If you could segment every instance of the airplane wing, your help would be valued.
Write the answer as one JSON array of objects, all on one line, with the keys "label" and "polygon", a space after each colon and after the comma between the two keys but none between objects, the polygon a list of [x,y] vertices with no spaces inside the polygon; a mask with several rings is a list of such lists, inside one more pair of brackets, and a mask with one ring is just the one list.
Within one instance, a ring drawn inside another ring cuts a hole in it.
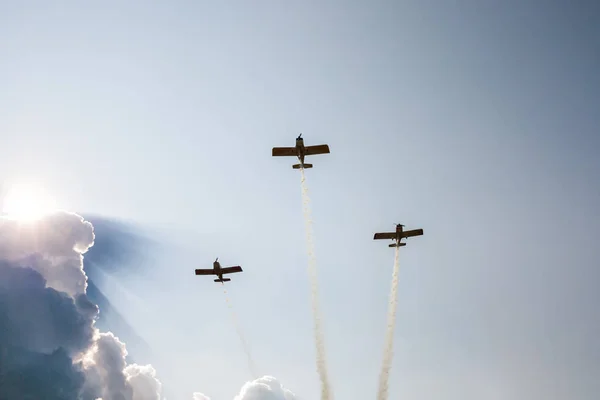
[{"label": "airplane wing", "polygon": [[384,233],[375,233],[373,240],[386,239],[395,239],[397,234],[395,233],[397,232],[388,232]]},{"label": "airplane wing", "polygon": [[229,267],[221,268],[221,270],[222,274],[226,274],[233,273],[241,272],[243,271],[241,267],[239,266],[231,266],[233,267]]},{"label": "airplane wing", "polygon": [[326,154],[330,153],[329,145],[325,144],[324,145],[306,146],[305,149],[305,154],[308,155]]},{"label": "airplane wing", "polygon": [[406,238],[410,237],[423,235],[423,229],[418,229],[414,230],[405,231],[402,233],[402,237]]},{"label": "airplane wing", "polygon": [[272,150],[272,156],[295,156],[297,155],[296,148],[294,147],[274,147]]},{"label": "airplane wing", "polygon": [[214,275],[215,273],[214,269],[195,269],[195,275]]}]

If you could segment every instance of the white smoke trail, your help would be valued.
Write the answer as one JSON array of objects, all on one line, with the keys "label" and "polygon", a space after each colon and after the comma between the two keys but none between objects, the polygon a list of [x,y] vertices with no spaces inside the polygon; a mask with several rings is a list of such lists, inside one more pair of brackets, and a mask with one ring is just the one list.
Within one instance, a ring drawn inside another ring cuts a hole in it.
[{"label": "white smoke trail", "polygon": [[318,292],[318,285],[316,265],[316,260],[312,238],[312,219],[310,207],[310,199],[308,195],[308,190],[305,181],[305,176],[304,169],[301,167],[301,187],[306,234],[308,258],[308,271],[310,280],[311,288],[312,311],[313,315],[317,362],[317,368],[321,383],[321,400],[327,400],[331,399],[330,390],[326,365],[324,341],[322,332]]},{"label": "white smoke trail", "polygon": [[399,270],[399,251],[400,247],[395,247],[394,263],[391,288],[390,293],[389,305],[387,321],[387,327],[385,339],[383,360],[380,374],[377,400],[387,400],[388,396],[388,389],[389,373],[391,368],[391,364],[393,356],[393,345],[395,321],[396,317]]},{"label": "white smoke trail", "polygon": [[227,291],[223,283],[223,291],[225,296],[225,300],[230,311],[231,316],[237,333],[247,358],[248,367],[251,374],[253,380],[258,379],[258,375],[256,366],[253,360],[250,349],[246,341],[239,324],[237,316],[229,298]]}]

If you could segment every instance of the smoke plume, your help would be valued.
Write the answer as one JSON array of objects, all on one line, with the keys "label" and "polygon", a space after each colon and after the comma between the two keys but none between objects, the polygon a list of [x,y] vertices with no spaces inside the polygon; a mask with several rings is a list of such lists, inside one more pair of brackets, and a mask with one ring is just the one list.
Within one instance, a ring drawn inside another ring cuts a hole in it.
[{"label": "smoke plume", "polygon": [[250,350],[244,335],[241,329],[237,315],[230,300],[226,289],[223,284],[223,290],[225,298],[226,303],[230,313],[234,326],[239,338],[246,356],[248,365],[249,371],[253,379],[257,379],[258,375],[257,369]]},{"label": "smoke plume", "polygon": [[301,187],[306,234],[308,258],[308,271],[310,280],[312,309],[314,324],[314,331],[316,348],[317,364],[317,368],[321,383],[321,400],[330,400],[330,388],[328,378],[326,363],[324,342],[321,323],[320,309],[318,293],[318,285],[316,263],[316,259],[314,249],[312,229],[312,219],[310,205],[310,199],[308,195],[308,190],[306,185],[304,169],[301,168]]},{"label": "smoke plume", "polygon": [[388,396],[388,388],[389,374],[393,357],[393,344],[395,323],[396,317],[399,270],[399,247],[395,247],[394,263],[391,288],[390,293],[388,314],[382,366],[380,374],[377,400],[387,400]]}]

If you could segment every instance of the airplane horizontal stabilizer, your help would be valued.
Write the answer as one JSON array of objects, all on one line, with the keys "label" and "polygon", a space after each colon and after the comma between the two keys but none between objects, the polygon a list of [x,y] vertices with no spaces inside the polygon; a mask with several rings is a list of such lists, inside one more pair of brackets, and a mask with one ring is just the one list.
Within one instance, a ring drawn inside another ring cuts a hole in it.
[{"label": "airplane horizontal stabilizer", "polygon": [[[295,164],[291,167],[293,167],[293,169],[299,169],[303,166],[300,164]],[[306,164],[305,162],[304,167],[304,169],[313,168],[313,165],[311,164]]]},{"label": "airplane horizontal stabilizer", "polygon": [[399,247],[406,246],[406,243],[400,243],[396,244],[390,244],[389,247]]},{"label": "airplane horizontal stabilizer", "polygon": [[220,280],[222,279],[215,279],[214,282],[227,282],[232,280],[228,278],[223,278],[225,279]]}]

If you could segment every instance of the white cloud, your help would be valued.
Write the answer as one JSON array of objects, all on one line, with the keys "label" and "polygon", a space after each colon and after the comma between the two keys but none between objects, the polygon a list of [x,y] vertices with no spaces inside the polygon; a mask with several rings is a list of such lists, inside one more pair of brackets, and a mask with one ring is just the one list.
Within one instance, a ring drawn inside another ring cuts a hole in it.
[{"label": "white cloud", "polygon": [[[275,378],[271,376],[264,376],[264,377],[245,383],[239,393],[233,400],[298,400],[294,393],[282,386],[280,382]],[[193,400],[210,400],[210,398],[203,394],[198,392],[193,394]]]},{"label": "white cloud", "polygon": [[83,270],[82,255],[93,245],[94,237],[92,225],[77,214],[65,212],[58,212],[45,216],[41,220],[24,223],[18,220],[0,218],[0,257],[4,260],[12,262],[18,265],[29,267],[39,272],[47,280],[47,286],[66,293],[72,296],[85,292],[87,286],[85,274]]},{"label": "white cloud", "polygon": [[135,364],[131,364],[126,367],[124,371],[127,377],[127,381],[133,390],[133,395],[132,400],[160,400],[160,396],[162,387],[161,382],[156,379],[156,370],[150,365],[145,365],[143,366]]}]

